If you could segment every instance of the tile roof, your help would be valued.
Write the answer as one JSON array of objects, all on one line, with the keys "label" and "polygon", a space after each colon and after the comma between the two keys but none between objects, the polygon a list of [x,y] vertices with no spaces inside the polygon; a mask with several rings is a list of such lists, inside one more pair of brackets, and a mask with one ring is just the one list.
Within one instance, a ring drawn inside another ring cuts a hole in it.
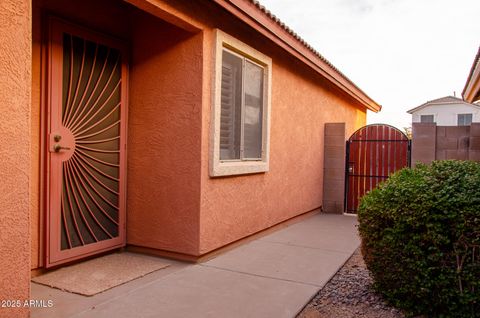
[{"label": "tile roof", "polygon": [[286,31],[296,39],[304,46],[307,48],[318,57],[338,73],[344,77],[350,82],[356,86],[353,82],[329,61],[316,50],[302,38],[293,30],[289,27],[270,11],[257,0],[248,0],[251,2],[265,14],[279,25]]},{"label": "tile roof", "polygon": [[248,0],[252,3],[265,14],[279,25],[286,31],[291,35],[304,46],[308,49],[324,62],[331,68],[359,90],[366,95],[360,88],[343,73],[322,55],[309,44],[293,30],[289,27],[270,11],[257,0]]},{"label": "tile roof", "polygon": [[434,105],[456,104],[465,104],[478,107],[478,105],[476,105],[466,102],[462,99],[457,97],[451,96],[446,96],[444,97],[432,100],[426,102],[421,105],[407,111],[407,113],[411,113],[410,114],[427,106]]},{"label": "tile roof", "polygon": [[[242,3],[246,4],[250,4],[258,11],[260,15],[264,16],[267,20],[280,27],[287,37],[291,37],[293,41],[297,43],[298,47],[293,49],[302,48],[312,54],[313,59],[306,57],[318,67],[319,67],[330,77],[326,77],[332,81],[332,78],[338,77],[342,80],[334,84],[340,87],[373,111],[377,112],[381,110],[381,106],[370,97],[351,80],[316,50],[295,32],[270,11],[257,0],[212,0],[226,7],[225,2],[241,10],[255,20],[255,17],[245,11]],[[277,34],[271,31],[277,37],[283,41],[288,41],[283,35]],[[257,20],[257,22],[262,23]]]}]

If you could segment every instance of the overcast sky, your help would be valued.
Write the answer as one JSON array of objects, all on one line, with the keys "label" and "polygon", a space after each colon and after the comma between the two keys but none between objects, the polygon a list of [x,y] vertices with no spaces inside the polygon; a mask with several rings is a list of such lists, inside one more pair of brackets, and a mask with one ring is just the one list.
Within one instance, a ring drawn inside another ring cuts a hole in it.
[{"label": "overcast sky", "polygon": [[369,112],[367,116],[368,123],[387,123],[401,128],[411,126],[411,116],[405,112],[427,101],[456,93],[460,97],[472,64],[480,43],[480,0],[259,0],[262,4],[291,28],[383,107],[381,112],[377,114]]}]

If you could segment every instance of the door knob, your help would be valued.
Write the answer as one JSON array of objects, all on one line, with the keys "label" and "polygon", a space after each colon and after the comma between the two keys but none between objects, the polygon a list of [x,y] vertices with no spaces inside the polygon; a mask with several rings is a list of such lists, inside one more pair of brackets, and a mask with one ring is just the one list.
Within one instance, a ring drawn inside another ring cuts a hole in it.
[{"label": "door knob", "polygon": [[53,147],[54,151],[56,152],[60,152],[60,150],[70,150],[70,148],[68,147],[64,147],[59,144],[55,144]]}]

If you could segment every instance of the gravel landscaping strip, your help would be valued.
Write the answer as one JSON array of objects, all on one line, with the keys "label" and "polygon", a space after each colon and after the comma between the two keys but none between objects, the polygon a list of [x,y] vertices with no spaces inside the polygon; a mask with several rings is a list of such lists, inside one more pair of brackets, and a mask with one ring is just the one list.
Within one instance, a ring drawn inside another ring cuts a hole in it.
[{"label": "gravel landscaping strip", "polygon": [[359,249],[357,249],[353,255],[335,275],[318,293],[296,318],[334,318],[338,317],[345,318],[361,317],[376,318],[394,318],[405,317],[400,311],[386,304],[381,297],[371,289],[372,280],[366,267]]}]

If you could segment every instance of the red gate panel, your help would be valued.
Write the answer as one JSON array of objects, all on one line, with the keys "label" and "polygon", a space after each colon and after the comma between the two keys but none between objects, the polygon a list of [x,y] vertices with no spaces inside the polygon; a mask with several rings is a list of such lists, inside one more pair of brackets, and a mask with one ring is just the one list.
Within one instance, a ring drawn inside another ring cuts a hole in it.
[{"label": "red gate panel", "polygon": [[394,172],[410,165],[410,142],[407,136],[402,132],[393,126],[382,124],[374,124],[365,126],[356,131],[347,141],[346,192],[346,209],[347,213],[356,213],[361,198],[368,192],[375,188],[377,184],[385,180]]}]

